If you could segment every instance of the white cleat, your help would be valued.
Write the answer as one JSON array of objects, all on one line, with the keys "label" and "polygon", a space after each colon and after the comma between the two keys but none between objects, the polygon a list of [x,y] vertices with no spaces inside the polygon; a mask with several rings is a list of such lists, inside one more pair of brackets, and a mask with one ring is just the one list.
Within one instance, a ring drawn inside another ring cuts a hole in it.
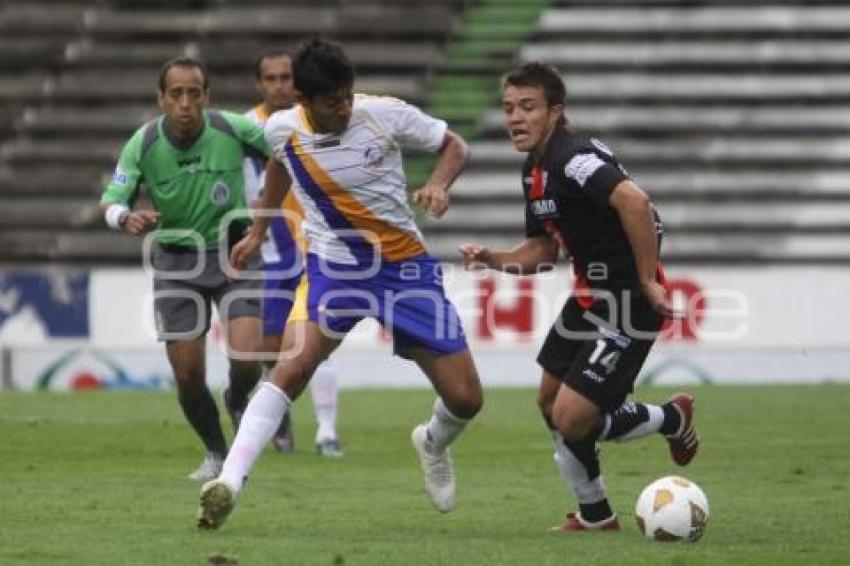
[{"label": "white cleat", "polygon": [[221,455],[214,453],[208,452],[201,464],[195,471],[188,475],[188,479],[202,482],[206,482],[218,477],[222,470],[224,459]]},{"label": "white cleat", "polygon": [[412,430],[411,441],[419,456],[424,477],[426,490],[434,506],[439,512],[450,512],[455,506],[455,483],[452,459],[447,449],[437,453],[433,448],[427,434],[427,429],[425,425],[419,425]]},{"label": "white cleat", "polygon": [[197,517],[198,527],[204,529],[213,530],[222,525],[235,506],[236,502],[236,495],[224,481],[219,479],[215,479],[208,482],[201,488],[200,497],[200,506]]}]

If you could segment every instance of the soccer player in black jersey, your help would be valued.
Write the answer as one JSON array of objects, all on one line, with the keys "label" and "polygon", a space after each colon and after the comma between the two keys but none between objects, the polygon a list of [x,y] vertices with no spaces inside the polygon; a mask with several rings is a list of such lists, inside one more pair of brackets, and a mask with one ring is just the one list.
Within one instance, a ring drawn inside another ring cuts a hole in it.
[{"label": "soccer player in black jersey", "polygon": [[552,529],[557,531],[618,530],[619,523],[609,504],[600,469],[597,442],[608,440],[627,441],[658,432],[666,436],[674,462],[686,466],[697,452],[698,442],[693,422],[693,397],[684,393],[675,394],[663,406],[627,401],[635,380],[666,317],[676,316],[664,286],[664,274],[658,260],[662,225],[648,196],[634,183],[604,143],[574,132],[565,119],[565,86],[557,71],[546,65],[532,61],[511,72],[502,79],[503,107],[508,133],[517,150],[529,153],[521,172],[525,198],[526,238],[511,250],[495,251],[471,243],[459,247],[467,267],[484,267],[523,275],[550,268],[561,251],[571,259],[576,277],[574,288],[544,343],[537,360],[543,369],[538,401],[554,441],[556,466],[578,501],[578,511],[568,513],[565,522]]}]

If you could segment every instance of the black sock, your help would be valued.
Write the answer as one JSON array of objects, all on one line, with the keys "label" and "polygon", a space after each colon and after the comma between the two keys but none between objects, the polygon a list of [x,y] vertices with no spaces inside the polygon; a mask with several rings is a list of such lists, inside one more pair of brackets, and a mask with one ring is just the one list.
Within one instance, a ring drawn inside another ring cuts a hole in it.
[{"label": "black sock", "polygon": [[[571,481],[575,490],[577,482],[588,481],[592,482],[598,479],[601,473],[598,453],[596,442],[591,435],[580,441],[573,441],[563,440],[563,444],[581,465],[585,472],[573,477]],[[579,503],[579,513],[584,520],[595,523],[610,517],[613,513],[606,497],[595,502],[587,504]]]},{"label": "black sock", "polygon": [[638,403],[626,402],[608,415],[610,421],[610,425],[606,435],[602,440],[619,439],[649,420],[649,410],[644,404]]},{"label": "black sock", "polygon": [[672,435],[678,432],[681,426],[681,422],[682,420],[681,415],[677,409],[670,403],[666,403],[660,406],[664,413],[664,419],[660,431],[663,434],[667,436]]},{"label": "black sock", "polygon": [[214,400],[208,388],[204,387],[201,391],[178,390],[178,396],[180,404],[187,419],[203,442],[208,452],[213,452],[223,456],[227,453],[226,444],[219,420],[219,414]]},{"label": "black sock", "polygon": [[261,370],[258,364],[255,372],[246,371],[244,368],[238,370],[231,365],[229,373],[229,384],[225,399],[228,408],[232,410],[243,412],[248,402],[248,397],[258,382],[261,376]]}]

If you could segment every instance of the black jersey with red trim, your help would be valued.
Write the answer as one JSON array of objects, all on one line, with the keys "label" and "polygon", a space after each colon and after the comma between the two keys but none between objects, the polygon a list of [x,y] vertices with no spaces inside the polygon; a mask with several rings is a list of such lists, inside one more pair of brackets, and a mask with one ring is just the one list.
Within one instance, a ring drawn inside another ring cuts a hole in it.
[{"label": "black jersey with red trim", "polygon": [[[524,164],[522,178],[526,204],[526,236],[533,237],[547,235],[556,241],[572,261],[579,280],[576,286],[609,290],[640,289],[639,280],[634,255],[617,212],[609,204],[610,195],[618,184],[629,178],[628,173],[618,162],[611,150],[598,140],[574,132],[565,127],[558,127],[552,134],[543,158],[537,164],[530,153]],[[662,226],[659,217],[654,210],[660,245]]]}]

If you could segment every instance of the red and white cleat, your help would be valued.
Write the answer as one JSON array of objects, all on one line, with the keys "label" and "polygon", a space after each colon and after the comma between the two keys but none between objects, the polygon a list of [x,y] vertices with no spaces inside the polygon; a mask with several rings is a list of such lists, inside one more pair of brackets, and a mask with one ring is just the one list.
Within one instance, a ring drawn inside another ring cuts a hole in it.
[{"label": "red and white cleat", "polygon": [[685,393],[678,393],[669,398],[669,403],[677,409],[681,417],[681,425],[678,432],[666,437],[672,458],[678,465],[683,466],[689,464],[696,454],[699,446],[699,439],[694,424],[693,413],[694,397]]},{"label": "red and white cleat", "polygon": [[569,512],[564,523],[560,525],[553,526],[550,530],[552,532],[566,532],[589,531],[620,531],[620,525],[616,515],[610,517],[601,521],[594,523],[589,522],[583,519],[578,512]]}]

